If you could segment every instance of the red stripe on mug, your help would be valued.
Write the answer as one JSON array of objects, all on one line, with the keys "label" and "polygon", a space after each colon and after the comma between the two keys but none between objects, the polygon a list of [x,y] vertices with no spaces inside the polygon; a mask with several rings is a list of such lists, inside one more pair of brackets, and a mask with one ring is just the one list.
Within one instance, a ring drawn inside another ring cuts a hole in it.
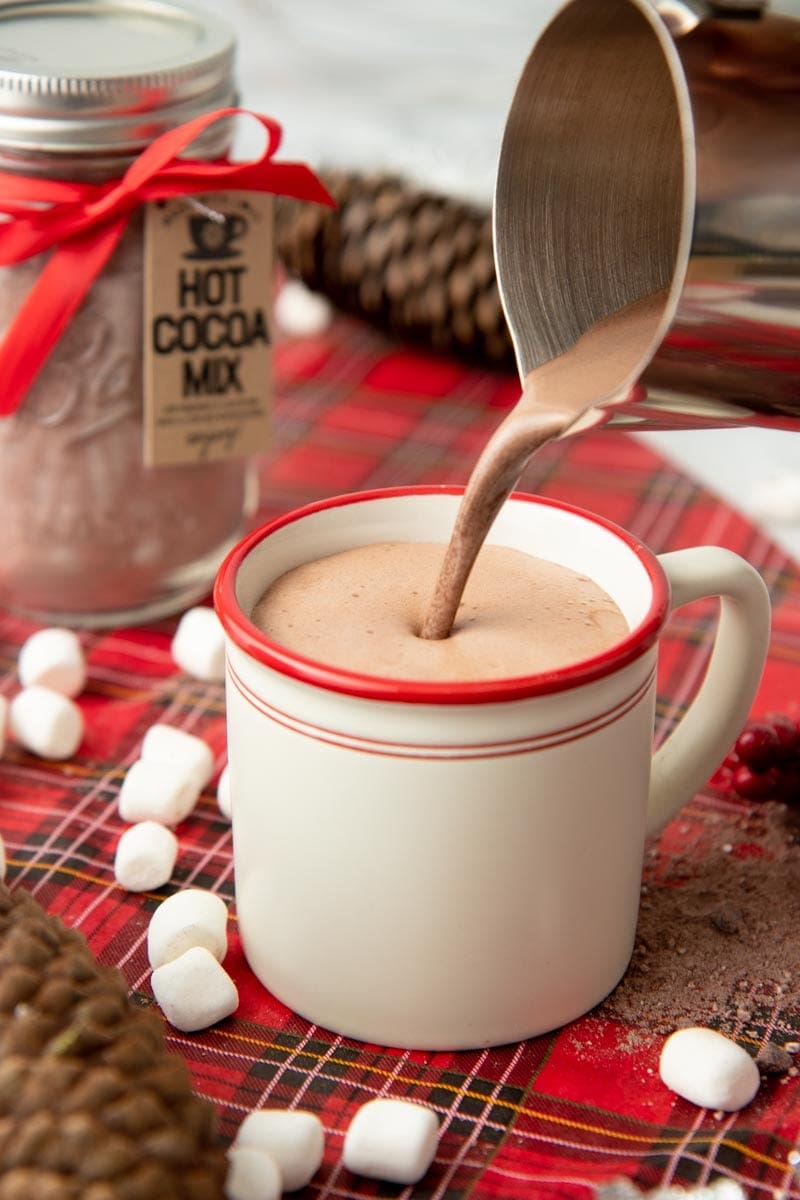
[{"label": "red stripe on mug", "polygon": [[268,704],[248,687],[229,662],[227,670],[229,681],[246,703],[276,724],[313,740],[368,754],[429,760],[460,760],[502,757],[531,753],[570,743],[614,724],[639,704],[654,683],[655,667],[643,682],[626,698],[587,721],[537,736],[482,743],[467,743],[460,745],[398,743],[349,735],[340,731],[324,728],[296,718]]}]

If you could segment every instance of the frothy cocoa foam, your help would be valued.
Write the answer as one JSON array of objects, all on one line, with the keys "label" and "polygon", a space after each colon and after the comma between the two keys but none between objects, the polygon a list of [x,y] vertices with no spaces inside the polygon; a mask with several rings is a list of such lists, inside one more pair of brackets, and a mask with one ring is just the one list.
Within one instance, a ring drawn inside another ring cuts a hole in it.
[{"label": "frothy cocoa foam", "polygon": [[438,640],[422,639],[419,634],[425,610],[444,556],[445,546],[425,543],[377,543],[352,549],[306,563],[286,573],[269,587],[253,611],[252,620],[269,638],[307,658],[358,673],[396,679],[438,681],[475,681],[514,678],[552,670],[593,656],[619,641],[629,629],[617,605],[594,581],[563,566],[494,543],[485,546],[467,583],[450,638]]}]

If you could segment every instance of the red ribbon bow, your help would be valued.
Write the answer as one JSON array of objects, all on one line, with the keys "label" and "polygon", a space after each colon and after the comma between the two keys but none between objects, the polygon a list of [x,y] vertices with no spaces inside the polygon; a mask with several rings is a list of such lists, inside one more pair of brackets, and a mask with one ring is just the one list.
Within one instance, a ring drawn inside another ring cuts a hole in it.
[{"label": "red ribbon bow", "polygon": [[[203,115],[161,135],[142,152],[121,178],[98,184],[32,178],[0,171],[0,212],[12,219],[0,223],[0,266],[13,265],[49,249],[54,251],[19,309],[0,347],[0,417],[14,413],[92,284],[112,254],[134,210],[143,203],[197,193],[228,190],[268,192],[332,206],[334,202],[315,174],[303,163],[272,161],[281,139],[281,127],[270,118],[244,109],[228,108]],[[260,158],[241,163],[181,159],[178,155],[214,122],[240,114],[254,117],[268,133],[267,145]]]}]

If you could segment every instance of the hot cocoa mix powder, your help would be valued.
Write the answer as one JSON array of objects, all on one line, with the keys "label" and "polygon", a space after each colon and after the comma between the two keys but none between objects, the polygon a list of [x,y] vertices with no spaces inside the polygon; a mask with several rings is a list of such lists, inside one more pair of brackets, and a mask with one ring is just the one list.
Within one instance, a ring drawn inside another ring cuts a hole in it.
[{"label": "hot cocoa mix powder", "polygon": [[647,851],[636,945],[630,968],[617,988],[596,1011],[653,1033],[667,1033],[682,1025],[710,1025],[725,1033],[759,1040],[777,1024],[785,1033],[800,1029],[800,811],[775,803],[733,808],[733,803],[700,798],[667,828],[659,843]]}]

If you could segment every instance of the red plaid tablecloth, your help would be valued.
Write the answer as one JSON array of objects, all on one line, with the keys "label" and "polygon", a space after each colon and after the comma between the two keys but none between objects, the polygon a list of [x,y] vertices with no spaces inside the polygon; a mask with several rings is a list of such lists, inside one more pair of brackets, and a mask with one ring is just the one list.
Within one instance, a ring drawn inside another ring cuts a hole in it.
[{"label": "red plaid tablecloth", "polygon": [[[172,883],[158,895],[127,895],[113,881],[113,850],[123,827],[115,808],[121,781],[149,724],[161,720],[203,736],[215,750],[218,772],[226,761],[224,689],[179,674],[169,656],[173,620],[155,625],[82,635],[90,665],[90,683],[79,701],[87,720],[87,734],[76,759],[63,764],[40,761],[11,744],[0,762],[0,829],[7,842],[10,885],[30,890],[48,910],[80,929],[101,961],[120,967],[140,1003],[152,1002],[145,945],[148,917],[165,894],[188,884],[217,890],[232,904],[231,945],[226,964],[241,990],[238,1015],[199,1035],[170,1034],[171,1047],[187,1060],[199,1091],[217,1104],[222,1134],[229,1139],[248,1110],[261,1106],[299,1106],[319,1112],[327,1132],[325,1163],[305,1194],[315,1197],[566,1197],[584,1200],[598,1184],[625,1175],[644,1190],[672,1183],[688,1186],[724,1175],[743,1184],[749,1196],[800,1200],[800,1184],[786,1157],[800,1137],[800,1076],[767,1078],[753,1104],[737,1115],[716,1116],[675,1097],[659,1082],[657,1066],[663,1036],[604,1013],[591,1014],[560,1032],[503,1048],[469,1053],[406,1052],[355,1043],[298,1019],[256,984],[243,959],[236,932],[230,825],[218,813],[213,782],[193,816],[179,828],[180,856]],[[263,518],[325,494],[412,482],[464,482],[482,444],[516,394],[514,380],[419,355],[346,320],[319,337],[285,342],[277,348],[276,448],[263,464]],[[603,432],[547,449],[529,469],[522,486],[596,510],[631,530],[657,551],[706,542],[729,546],[758,566],[771,590],[775,611],[771,653],[756,710],[800,713],[800,574],[786,556],[751,524],[660,458],[623,434]],[[434,1106],[443,1133],[435,1162],[423,1181],[411,1190],[355,1178],[340,1163],[344,1132],[358,1106],[374,1096],[402,1096]],[[708,653],[714,609],[703,604],[681,609],[664,641],[659,680],[659,735],[679,716]],[[676,843],[707,845],[715,820],[736,815],[748,806],[709,785],[680,815],[680,837],[666,833],[647,867],[652,879],[665,879]],[[800,1013],[777,998],[771,1009],[751,1017],[740,1038],[754,1052],[762,1042],[800,1040]],[[35,626],[0,612],[0,692],[14,696],[16,650]],[[787,969],[800,970],[800,932],[786,950]]]}]

